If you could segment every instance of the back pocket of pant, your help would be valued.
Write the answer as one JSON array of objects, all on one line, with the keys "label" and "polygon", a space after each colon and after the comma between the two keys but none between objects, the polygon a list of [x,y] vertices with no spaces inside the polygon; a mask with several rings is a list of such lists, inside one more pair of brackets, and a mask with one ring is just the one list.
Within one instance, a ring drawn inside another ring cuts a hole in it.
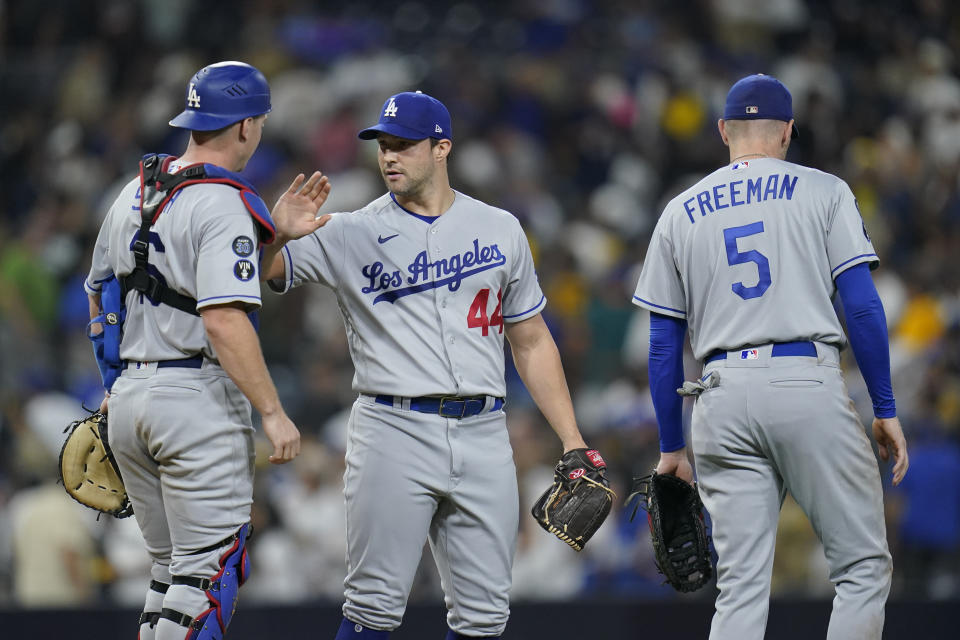
[{"label": "back pocket of pant", "polygon": [[781,379],[776,379],[768,381],[770,385],[780,388],[810,388],[821,387],[823,384],[823,380],[808,378],[785,378]]}]

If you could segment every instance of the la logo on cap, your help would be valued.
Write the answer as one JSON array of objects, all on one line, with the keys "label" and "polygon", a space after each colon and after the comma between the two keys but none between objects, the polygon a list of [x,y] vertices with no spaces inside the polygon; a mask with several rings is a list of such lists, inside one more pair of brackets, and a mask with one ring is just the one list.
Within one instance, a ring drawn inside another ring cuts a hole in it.
[{"label": "la logo on cap", "polygon": [[392,96],[384,112],[384,115],[390,117],[396,117],[398,109],[394,98]]}]

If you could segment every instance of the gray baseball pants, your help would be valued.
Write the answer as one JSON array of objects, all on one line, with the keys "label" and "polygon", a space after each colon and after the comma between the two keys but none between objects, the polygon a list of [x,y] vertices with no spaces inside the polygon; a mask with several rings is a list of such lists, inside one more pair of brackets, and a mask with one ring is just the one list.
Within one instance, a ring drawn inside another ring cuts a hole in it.
[{"label": "gray baseball pants", "polygon": [[788,490],[808,517],[823,546],[836,593],[827,634],[829,640],[880,640],[883,626],[885,602],[890,588],[892,564],[886,541],[881,480],[871,444],[847,394],[836,347],[817,343],[818,358],[798,356],[771,357],[771,345],[759,347],[756,359],[743,359],[740,351],[729,352],[726,359],[706,364],[704,374],[719,374],[719,385],[701,393],[693,410],[691,442],[702,500],[712,519],[714,544],[718,555],[718,596],[710,634],[710,640],[762,640],[766,627],[776,531],[782,502]]},{"label": "gray baseball pants", "polygon": [[447,623],[451,630],[471,636],[500,636],[509,617],[509,593],[519,514],[517,478],[503,411],[494,411],[463,419],[448,418],[377,404],[368,396],[361,396],[354,404],[350,419],[345,478],[347,545],[344,617],[374,629],[393,629],[399,626],[425,543],[427,539],[438,568],[448,610]]},{"label": "gray baseball pants", "polygon": [[[201,369],[158,368],[156,363],[128,366],[111,390],[108,419],[109,443],[115,455],[152,563],[151,578],[170,585],[172,575],[211,577],[219,570],[219,559],[225,548],[193,554],[234,534],[240,526],[249,521],[252,502],[254,462],[253,430],[250,403],[221,368],[206,362]],[[164,595],[148,590],[146,611],[158,611],[161,605],[194,616],[210,607],[203,591],[184,585],[172,585]],[[170,620],[159,620],[155,640],[182,639],[187,631]]]}]

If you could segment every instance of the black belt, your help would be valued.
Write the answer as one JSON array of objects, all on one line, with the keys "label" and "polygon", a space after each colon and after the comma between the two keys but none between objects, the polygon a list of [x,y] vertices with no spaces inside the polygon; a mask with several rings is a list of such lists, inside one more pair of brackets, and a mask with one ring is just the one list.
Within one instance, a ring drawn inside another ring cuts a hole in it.
[{"label": "black belt", "polygon": [[[796,341],[792,342],[785,342],[773,343],[771,354],[772,357],[794,356],[800,356],[817,357],[816,345],[810,341]],[[727,351],[723,351],[717,350],[708,355],[704,360],[704,364],[728,358]],[[732,349],[731,352],[740,351],[740,359],[745,360],[752,359],[751,354],[755,355],[753,348],[748,347],[740,349]]]},{"label": "black belt", "polygon": [[[480,414],[486,405],[487,396],[463,397],[443,397],[423,396],[409,399],[410,410],[425,413],[436,414],[448,418],[464,418]],[[387,395],[377,395],[374,400],[380,404],[394,406],[397,399],[403,402],[403,398],[397,398]],[[504,406],[504,399],[499,397],[494,400],[493,406],[489,411],[497,411]]]}]

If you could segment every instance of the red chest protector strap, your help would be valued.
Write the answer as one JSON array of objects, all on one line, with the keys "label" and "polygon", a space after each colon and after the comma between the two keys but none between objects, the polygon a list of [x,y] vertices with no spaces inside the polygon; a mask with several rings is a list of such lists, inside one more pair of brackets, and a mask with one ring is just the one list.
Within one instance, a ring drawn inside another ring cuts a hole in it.
[{"label": "red chest protector strap", "polygon": [[162,303],[199,317],[194,298],[179,293],[168,287],[162,277],[150,272],[148,261],[150,229],[175,193],[186,186],[203,183],[226,184],[239,190],[241,200],[257,224],[259,242],[269,244],[275,239],[275,227],[265,204],[252,185],[240,176],[215,165],[205,164],[195,164],[173,174],[166,172],[175,157],[154,154],[144,157],[140,164],[141,224],[132,248],[135,260],[135,268],[130,274],[120,277],[123,295],[132,290],[140,291],[155,303]]}]

